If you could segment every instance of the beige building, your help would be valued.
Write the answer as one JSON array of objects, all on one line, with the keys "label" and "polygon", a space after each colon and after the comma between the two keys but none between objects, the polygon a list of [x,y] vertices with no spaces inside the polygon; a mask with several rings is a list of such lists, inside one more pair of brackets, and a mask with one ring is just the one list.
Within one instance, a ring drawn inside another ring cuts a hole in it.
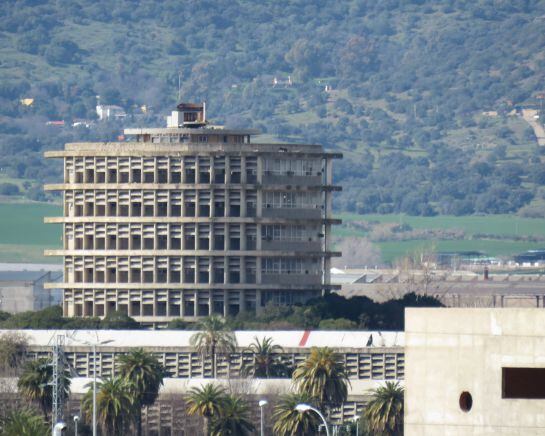
[{"label": "beige building", "polygon": [[405,372],[405,432],[406,436],[477,435],[545,435],[545,310],[533,308],[504,308],[498,309],[406,309],[405,348],[406,367]]},{"label": "beige building", "polygon": [[46,189],[63,191],[65,216],[45,220],[63,225],[63,247],[45,254],[64,257],[64,315],[77,317],[104,316],[110,311],[121,310],[146,325],[160,325],[176,317],[192,319],[212,314],[231,315],[247,310],[257,311],[267,303],[286,304],[301,302],[330,290],[330,257],[337,254],[329,250],[330,226],[340,221],[332,219],[331,206],[332,192],[341,188],[332,186],[332,159],[343,156],[325,152],[321,145],[252,143],[255,130],[227,129],[207,124],[204,104],[182,104],[168,118],[168,128],[125,129],[128,142],[66,144],[63,151],[46,152],[46,157],[64,159],[64,183],[47,185]]}]

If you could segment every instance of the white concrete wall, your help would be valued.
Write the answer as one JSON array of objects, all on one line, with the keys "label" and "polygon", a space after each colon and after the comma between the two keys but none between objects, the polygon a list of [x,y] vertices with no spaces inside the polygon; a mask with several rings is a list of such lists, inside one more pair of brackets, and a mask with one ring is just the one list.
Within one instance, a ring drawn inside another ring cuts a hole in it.
[{"label": "white concrete wall", "polygon": [[[545,309],[506,308],[502,309],[406,309],[405,431],[406,436],[477,435],[545,435],[545,400],[511,399],[502,399],[502,367],[545,367]],[[472,394],[473,408],[468,412],[461,411],[458,398],[464,390]]]}]

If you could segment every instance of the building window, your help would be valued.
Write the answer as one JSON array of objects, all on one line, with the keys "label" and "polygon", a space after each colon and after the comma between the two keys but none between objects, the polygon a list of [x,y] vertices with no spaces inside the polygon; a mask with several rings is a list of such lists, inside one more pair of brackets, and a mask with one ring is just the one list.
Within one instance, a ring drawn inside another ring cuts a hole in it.
[{"label": "building window", "polygon": [[502,398],[507,399],[545,399],[545,368],[502,368]]}]

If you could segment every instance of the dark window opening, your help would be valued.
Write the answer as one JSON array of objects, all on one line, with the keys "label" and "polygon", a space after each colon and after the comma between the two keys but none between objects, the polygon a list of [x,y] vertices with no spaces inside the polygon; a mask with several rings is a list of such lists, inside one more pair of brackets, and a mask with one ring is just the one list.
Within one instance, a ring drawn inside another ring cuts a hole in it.
[{"label": "dark window opening", "polygon": [[195,248],[195,236],[190,235],[186,235],[184,239],[184,250],[194,250]]},{"label": "dark window opening", "polygon": [[472,406],[472,397],[470,393],[466,391],[465,391],[461,393],[459,400],[459,405],[461,410],[465,412],[469,412],[471,410]]},{"label": "dark window opening", "polygon": [[181,249],[181,238],[177,238],[173,237],[171,239],[171,249]]},{"label": "dark window opening", "polygon": [[521,399],[545,399],[545,368],[502,368],[502,398]]},{"label": "dark window opening", "polygon": [[185,172],[185,183],[195,183],[195,170],[193,169],[186,169]]},{"label": "dark window opening", "polygon": [[171,216],[174,217],[181,217],[181,205],[171,205]]},{"label": "dark window opening", "polygon": [[240,205],[230,205],[230,211],[229,216],[234,217],[240,217]]},{"label": "dark window opening", "polygon": [[225,214],[225,203],[223,202],[215,202],[214,207],[214,216],[217,217],[223,217]]},{"label": "dark window opening", "polygon": [[234,172],[234,170],[231,174],[231,183],[240,183],[241,181],[241,173],[239,172]]},{"label": "dark window opening", "polygon": [[185,216],[192,217],[196,216],[195,215],[195,203],[193,202],[189,202],[185,203]]},{"label": "dark window opening", "polygon": [[200,239],[199,237],[199,249],[202,250],[209,250],[209,238],[205,237],[201,237]]},{"label": "dark window opening", "polygon": [[168,174],[166,169],[159,169],[157,172],[158,179],[158,183],[167,183],[168,181]]},{"label": "dark window opening", "polygon": [[119,173],[120,183],[128,183],[129,181],[129,173],[127,172],[121,172]]},{"label": "dark window opening", "polygon": [[224,236],[222,235],[215,235],[214,238],[214,250],[224,250]]},{"label": "dark window opening", "polygon": [[202,217],[209,217],[210,215],[210,206],[208,205],[200,205],[199,208],[199,216]]},{"label": "dark window opening", "polygon": [[154,173],[152,172],[145,172],[144,175],[144,182],[147,183],[153,183],[154,181]]},{"label": "dark window opening", "polygon": [[207,171],[200,171],[199,174],[199,183],[206,184],[210,183],[210,173]]},{"label": "dark window opening", "polygon": [[133,169],[132,172],[132,179],[133,183],[140,183],[141,181],[141,170],[137,169]]},{"label": "dark window opening", "polygon": [[215,172],[214,179],[214,183],[219,184],[221,184],[225,182],[225,170],[223,169],[216,169]]},{"label": "dark window opening", "polygon": [[179,172],[172,172],[171,175],[171,183],[181,183],[181,173]]}]

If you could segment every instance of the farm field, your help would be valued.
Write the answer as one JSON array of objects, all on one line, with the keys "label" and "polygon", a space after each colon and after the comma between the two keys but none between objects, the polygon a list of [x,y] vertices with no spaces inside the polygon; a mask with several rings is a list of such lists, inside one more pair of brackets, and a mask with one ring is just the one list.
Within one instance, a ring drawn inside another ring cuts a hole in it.
[{"label": "farm field", "polygon": [[416,230],[426,229],[447,230],[462,230],[465,234],[463,238],[455,240],[417,239],[373,242],[381,251],[381,257],[384,262],[392,262],[401,257],[424,251],[478,251],[493,256],[508,256],[532,249],[545,248],[545,242],[532,242],[518,239],[524,237],[545,237],[545,219],[522,218],[510,215],[468,216],[445,216],[423,217],[391,214],[387,215],[378,215],[338,214],[343,221],[343,226],[337,226],[333,231],[334,235],[341,237],[368,236],[368,232],[351,224],[358,222],[364,222],[378,224],[394,223],[399,224],[405,224]]},{"label": "farm field", "polygon": [[[417,217],[401,215],[373,215],[339,214],[345,225],[334,227],[333,234],[341,237],[366,236],[366,232],[349,226],[350,222],[361,221],[388,223],[405,223],[416,229],[460,229],[466,231],[466,239],[456,240],[428,240],[420,239],[396,241],[375,242],[381,251],[383,262],[391,262],[400,257],[424,250],[449,251],[481,251],[492,256],[512,255],[526,250],[545,247],[545,242],[532,242],[512,240],[515,236],[536,236],[545,237],[545,219],[536,219],[520,218],[507,215],[485,216],[467,216],[459,217],[451,216]],[[59,263],[59,259],[43,256],[43,249],[60,247],[61,225],[45,224],[42,219],[46,216],[57,216],[61,214],[61,206],[47,203],[0,203],[0,262]],[[496,235],[485,238],[474,238],[477,234]]]},{"label": "farm field", "polygon": [[[407,224],[416,229],[460,229],[471,235],[480,234],[503,236],[540,236],[545,237],[545,219],[523,218],[511,215],[459,216],[446,216],[442,215],[430,217],[412,216],[394,214],[384,215],[368,214],[370,215],[346,214],[338,214],[338,217],[342,219],[344,224],[354,221],[363,221],[385,223],[392,223]],[[352,229],[338,226],[338,236],[348,236],[363,235],[366,233],[355,231],[351,232]]]},{"label": "farm field", "polygon": [[57,263],[61,260],[43,256],[43,249],[60,247],[61,226],[52,224],[44,224],[43,220],[45,216],[56,216],[61,214],[61,207],[56,205],[44,203],[0,203],[0,262],[47,263]]}]

